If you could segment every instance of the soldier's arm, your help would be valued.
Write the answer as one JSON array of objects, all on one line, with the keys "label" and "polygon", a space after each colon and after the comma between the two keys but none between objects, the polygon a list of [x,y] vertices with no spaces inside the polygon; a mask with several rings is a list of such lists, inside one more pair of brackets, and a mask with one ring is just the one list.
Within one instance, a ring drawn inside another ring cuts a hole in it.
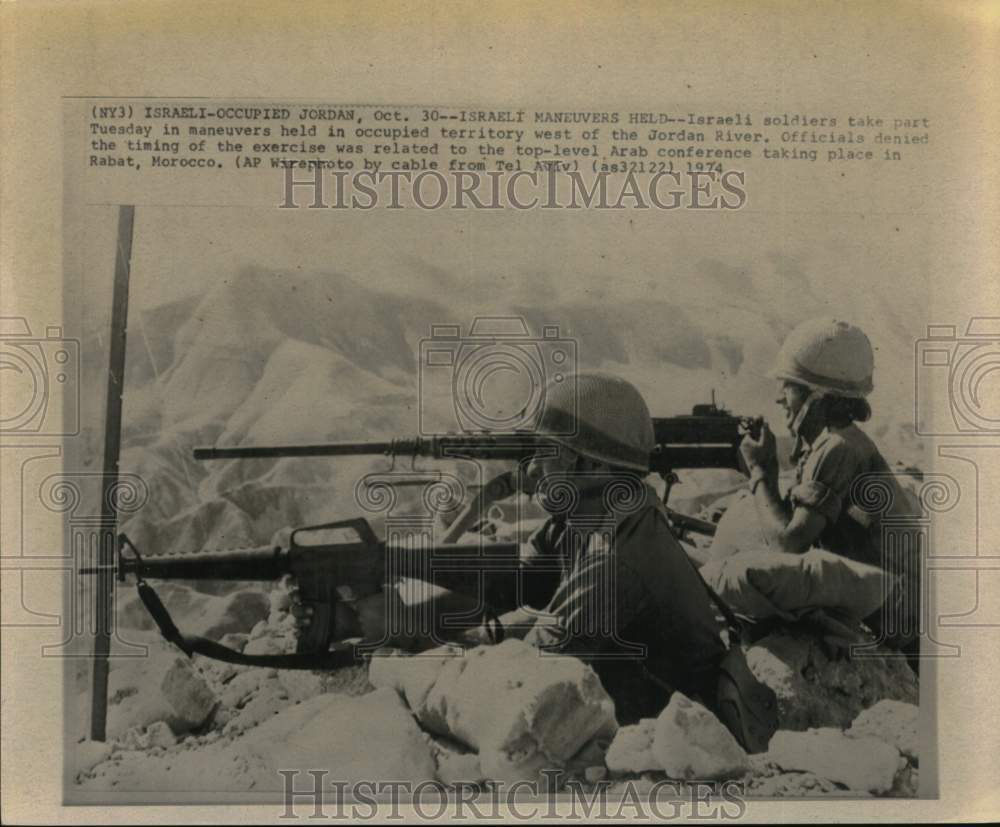
[{"label": "soldier's arm", "polygon": [[642,581],[641,575],[610,550],[585,555],[560,583],[548,607],[548,623],[537,622],[527,638],[534,646],[584,657],[614,650],[620,650],[640,642],[624,640],[624,631],[649,604],[649,594]]},{"label": "soldier's arm", "polygon": [[765,478],[758,480],[750,479],[754,489],[753,496],[762,532],[770,546],[789,553],[802,553],[812,546],[821,534],[826,525],[826,517],[817,510],[803,506],[789,507],[789,503],[782,498],[779,492],[777,478]]},{"label": "soldier's arm", "polygon": [[810,507],[810,502],[785,501],[780,494],[776,442],[773,434],[765,422],[757,439],[748,433],[739,447],[741,454],[750,474],[750,486],[757,512],[762,533],[770,546],[787,553],[800,553],[805,551],[818,539],[826,524],[827,516],[823,511]]},{"label": "soldier's arm", "polygon": [[547,606],[555,593],[561,578],[561,569],[558,555],[550,539],[551,525],[547,523],[534,533],[521,545],[518,598],[521,606],[541,611]]}]

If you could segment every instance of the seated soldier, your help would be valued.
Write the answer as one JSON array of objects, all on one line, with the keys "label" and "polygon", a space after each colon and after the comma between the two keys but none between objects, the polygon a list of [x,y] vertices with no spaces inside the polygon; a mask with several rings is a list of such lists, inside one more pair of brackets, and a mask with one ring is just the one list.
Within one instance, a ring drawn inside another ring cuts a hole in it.
[{"label": "seated soldier", "polygon": [[[785,409],[785,422],[796,441],[792,459],[796,462],[795,481],[785,497],[780,493],[775,437],[765,423],[757,440],[747,434],[740,448],[748,470],[757,526],[743,526],[744,535],[756,535],[767,550],[800,555],[815,547],[904,577],[905,582],[893,588],[893,579],[874,587],[875,606],[868,605],[868,624],[882,633],[883,641],[900,647],[914,640],[919,568],[916,559],[890,561],[883,556],[882,534],[877,518],[862,508],[870,494],[863,489],[869,484],[888,494],[890,514],[907,514],[911,506],[876,445],[855,423],[868,420],[872,412],[865,397],[873,390],[873,349],[866,335],[858,328],[844,322],[819,319],[803,323],[791,333],[781,349],[772,376],[781,382],[778,404]],[[737,610],[747,610],[740,593],[738,568],[753,564],[759,571],[772,564],[762,557],[744,552],[720,562],[727,549],[713,549],[713,560],[702,573]],[[863,605],[863,588],[852,594],[842,594],[844,607]],[[777,610],[803,608],[782,604],[781,596],[770,595]],[[835,595],[825,601],[836,610]],[[868,567],[856,567],[863,577]],[[883,612],[873,612],[884,601]]]}]

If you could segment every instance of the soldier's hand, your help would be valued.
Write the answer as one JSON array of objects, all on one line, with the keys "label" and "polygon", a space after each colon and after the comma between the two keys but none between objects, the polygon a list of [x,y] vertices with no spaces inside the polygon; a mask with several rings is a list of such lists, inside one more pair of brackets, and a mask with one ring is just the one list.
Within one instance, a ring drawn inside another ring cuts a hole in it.
[{"label": "soldier's hand", "polygon": [[760,429],[760,435],[756,438],[749,432],[744,436],[739,448],[740,454],[746,466],[748,473],[752,473],[758,468],[764,471],[768,476],[772,475],[776,476],[778,471],[776,439],[766,422],[762,422]]}]

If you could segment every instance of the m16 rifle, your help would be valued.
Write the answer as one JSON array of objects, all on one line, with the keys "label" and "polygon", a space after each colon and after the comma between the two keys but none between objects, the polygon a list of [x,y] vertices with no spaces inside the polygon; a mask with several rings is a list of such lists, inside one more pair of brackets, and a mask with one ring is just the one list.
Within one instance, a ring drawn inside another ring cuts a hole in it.
[{"label": "m16 rifle", "polygon": [[[118,579],[123,583],[127,574],[135,575],[139,596],[165,638],[190,655],[198,654],[233,663],[281,668],[330,669],[354,662],[358,654],[354,647],[336,644],[344,635],[336,607],[343,602],[363,599],[381,592],[384,584],[406,577],[434,584],[478,601],[479,610],[466,618],[466,625],[476,625],[518,605],[519,544],[512,542],[479,542],[430,545],[417,536],[380,542],[368,522],[361,518],[300,528],[293,531],[286,545],[175,555],[143,557],[124,534],[119,536],[119,554],[116,567]],[[303,606],[312,609],[312,622],[301,630],[294,655],[248,655],[201,637],[181,634],[147,579],[277,581],[288,574],[296,579]],[[81,569],[81,574],[101,574],[99,566]]]},{"label": "m16 rifle", "polygon": [[[479,611],[470,615],[472,626],[518,606],[518,543],[429,543],[381,542],[365,519],[357,519],[300,528],[292,532],[287,546],[204,552],[196,554],[142,557],[124,534],[119,539],[117,574],[122,582],[127,574],[135,574],[140,597],[165,637],[189,654],[198,653],[229,662],[285,668],[334,668],[354,661],[357,655],[353,646],[339,646],[337,605],[345,600],[357,600],[380,592],[384,584],[406,577],[435,584],[478,601]],[[146,579],[276,580],[290,574],[297,580],[303,604],[312,609],[312,623],[300,634],[295,655],[247,655],[203,638],[182,635]],[[555,444],[540,435],[528,433],[464,434],[370,442],[195,448],[194,455],[197,460],[374,455],[438,458],[523,461]],[[666,481],[665,504],[676,478],[675,469],[726,468],[741,470],[739,446],[744,434],[759,428],[759,423],[717,407],[714,402],[695,406],[690,415],[652,419],[656,445],[650,457],[650,468]],[[715,525],[667,509],[679,535],[688,530],[713,533]],[[82,571],[97,575],[100,567]]]}]

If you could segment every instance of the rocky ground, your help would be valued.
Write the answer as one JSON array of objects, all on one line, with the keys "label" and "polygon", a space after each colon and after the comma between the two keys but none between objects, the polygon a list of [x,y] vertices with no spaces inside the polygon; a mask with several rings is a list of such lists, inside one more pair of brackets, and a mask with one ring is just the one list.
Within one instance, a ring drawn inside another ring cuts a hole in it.
[{"label": "rocky ground", "polygon": [[[838,660],[801,631],[779,630],[757,642],[746,652],[751,668],[777,692],[783,728],[767,755],[742,756],[708,712],[678,702],[659,719],[619,731],[588,670],[573,662],[543,661],[510,645],[463,658],[398,658],[328,674],[235,667],[200,658],[191,661],[161,642],[134,591],[123,589],[117,616],[122,637],[149,645],[148,658],[113,657],[107,744],[86,742],[90,681],[85,671],[75,676],[81,708],[73,724],[81,737],[73,756],[76,789],[102,791],[235,791],[277,788],[276,768],[324,768],[344,780],[358,777],[488,781],[535,773],[540,760],[590,782],[654,784],[665,777],[719,774],[742,778],[757,795],[911,795],[918,777],[914,736],[918,682],[903,660]],[[145,556],[265,545],[282,528],[365,514],[379,533],[386,516],[425,515],[419,488],[397,485],[381,511],[362,504],[358,482],[373,472],[420,479],[444,466],[368,457],[195,462],[190,450],[197,445],[256,445],[387,439],[415,434],[419,410],[421,427],[455,429],[452,394],[421,395],[418,371],[428,331],[443,320],[463,321],[437,299],[443,285],[468,290],[466,274],[423,265],[406,255],[390,293],[343,273],[246,270],[202,274],[203,290],[145,310],[135,319],[142,345],[129,351],[121,468],[148,488],[122,527]],[[773,388],[759,381],[793,321],[826,310],[828,291],[802,273],[794,307],[787,306],[787,260],[759,261],[756,273],[714,261],[694,262],[699,301],[679,306],[674,296],[561,295],[539,274],[479,298],[497,314],[524,318],[536,338],[551,324],[579,344],[579,368],[607,370],[635,380],[656,416],[685,413],[714,393],[743,415],[772,411]],[[291,644],[291,622],[278,594],[260,584],[170,584],[156,586],[181,627],[251,652],[284,652]],[[852,318],[877,320],[881,382],[873,400],[875,416],[865,427],[893,459],[922,462],[923,446],[895,403],[912,361],[912,338],[897,296],[861,291]],[[745,479],[733,470],[682,471],[670,503],[686,513],[716,522]],[[81,422],[101,422],[104,380],[82,382]],[[447,469],[472,493],[493,475],[491,467],[460,460]],[[98,434],[85,427],[86,468],[99,468],[102,448]],[[80,352],[101,354],[103,324]],[[102,377],[107,363],[95,359],[88,376]],[[100,508],[99,487],[85,501]]]},{"label": "rocky ground", "polygon": [[[640,790],[661,780],[737,779],[752,795],[766,797],[846,795],[915,796],[919,773],[917,738],[918,680],[904,660],[888,656],[853,660],[832,657],[817,640],[795,629],[776,630],[745,650],[752,671],[778,694],[780,726],[766,753],[747,756],[711,712],[678,694],[658,718],[618,728],[613,707],[590,668],[571,658],[542,659],[520,640],[473,650],[461,658],[446,649],[419,656],[375,657],[370,664],[327,673],[234,666],[196,656],[193,660],[157,639],[141,606],[127,590],[120,597],[122,637],[150,646],[147,658],[112,658],[107,744],[97,744],[83,739],[90,684],[85,672],[78,675],[80,741],[73,756],[77,789],[110,792],[219,792],[280,790],[278,769],[326,769],[332,778],[489,783],[539,778],[541,769],[558,768],[584,785],[635,781]],[[286,652],[292,644],[292,623],[284,592],[251,587],[221,595],[205,594],[177,583],[164,586],[160,594],[187,631],[198,631],[245,652]]]}]

